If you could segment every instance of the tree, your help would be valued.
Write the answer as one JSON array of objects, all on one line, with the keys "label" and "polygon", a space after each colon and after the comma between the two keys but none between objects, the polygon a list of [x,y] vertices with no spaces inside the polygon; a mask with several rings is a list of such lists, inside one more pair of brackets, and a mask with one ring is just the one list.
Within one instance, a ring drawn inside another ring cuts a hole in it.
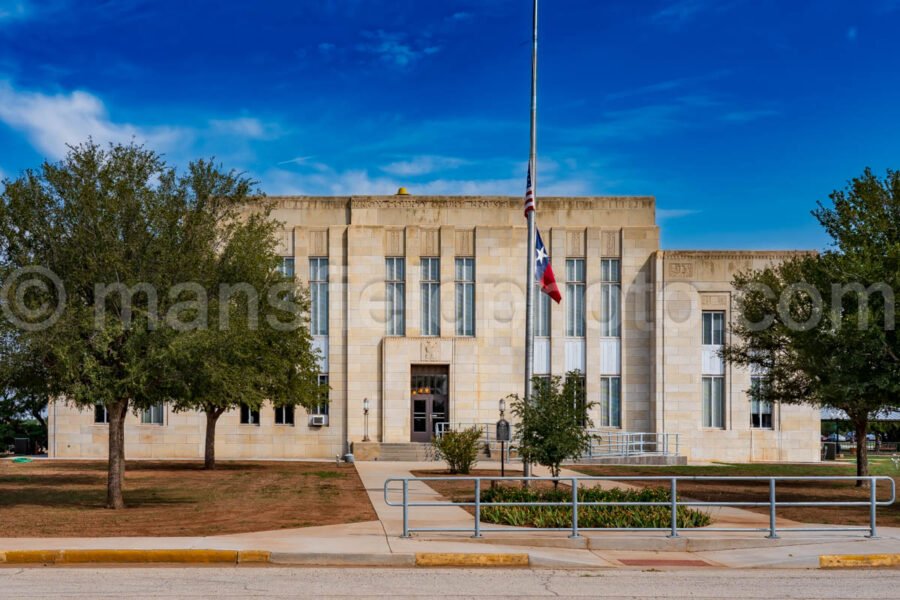
[{"label": "tree", "polygon": [[448,463],[449,473],[454,474],[469,474],[472,467],[476,464],[482,431],[479,427],[474,426],[467,429],[456,431],[447,431],[432,440],[432,445],[439,458],[443,458]]},{"label": "tree", "polygon": [[[44,413],[50,400],[47,382],[47,374],[40,363],[34,361],[32,356],[22,353],[13,353],[1,352],[0,357],[0,425],[3,429],[3,433],[0,437],[4,447],[12,442],[12,438],[24,436],[30,438],[38,447],[47,448],[47,423]],[[7,344],[0,344],[0,348],[6,348]]]},{"label": "tree", "polygon": [[236,174],[223,172],[204,161],[193,162],[181,176],[153,152],[135,144],[113,145],[105,149],[90,141],[71,148],[61,163],[46,163],[5,184],[0,203],[0,278],[3,282],[2,307],[10,335],[3,352],[36,361],[47,373],[48,395],[84,408],[102,404],[109,414],[107,507],[123,509],[124,429],[125,414],[171,400],[184,386],[173,360],[173,340],[185,330],[182,313],[192,314],[201,294],[191,282],[209,281],[216,266],[215,248],[224,224],[236,218],[239,208],[259,197],[250,181]]},{"label": "tree", "polygon": [[837,408],[846,413],[857,435],[857,476],[868,475],[866,440],[870,418],[897,405],[900,388],[900,363],[894,319],[893,290],[897,288],[900,262],[900,177],[893,171],[881,182],[867,169],[861,178],[854,179],[846,190],[831,193],[832,207],[820,203],[813,213],[831,236],[835,245],[824,253],[799,257],[764,269],[739,274],[733,282],[737,292],[737,309],[741,317],[734,326],[737,341],[725,347],[723,357],[732,363],[756,369],[765,376],[765,384],[750,391],[754,400]]},{"label": "tree", "polygon": [[199,410],[206,414],[204,466],[208,469],[215,469],[215,433],[218,420],[224,412],[245,405],[257,411],[265,400],[279,406],[312,408],[328,397],[318,382],[319,367],[308,325],[308,294],[294,279],[282,276],[277,269],[280,258],[276,252],[275,222],[270,219],[268,210],[263,209],[229,225],[224,233],[209,291],[209,327],[193,331],[176,339],[174,346],[177,367],[184,385],[174,403],[175,410]]},{"label": "tree", "polygon": [[515,436],[523,461],[540,464],[549,468],[552,477],[558,478],[563,461],[580,457],[589,447],[591,437],[589,430],[593,425],[588,412],[595,403],[586,401],[582,376],[577,372],[571,372],[563,381],[558,377],[552,377],[549,381],[535,378],[530,403],[517,395],[510,395],[512,413],[516,417]]}]

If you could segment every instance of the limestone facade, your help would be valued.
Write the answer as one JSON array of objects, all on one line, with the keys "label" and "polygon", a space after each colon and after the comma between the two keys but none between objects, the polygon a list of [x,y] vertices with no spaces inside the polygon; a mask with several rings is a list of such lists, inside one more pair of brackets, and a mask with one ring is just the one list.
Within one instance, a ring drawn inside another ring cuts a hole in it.
[{"label": "limestone facade", "polygon": [[[498,418],[498,399],[523,391],[526,229],[521,197],[355,197],[277,197],[274,217],[284,224],[281,253],[292,260],[295,276],[308,283],[312,258],[327,266],[327,329],[315,338],[330,387],[327,426],[311,426],[309,416],[298,407],[293,424],[276,424],[274,407],[263,406],[256,424],[242,424],[239,411],[223,414],[218,426],[216,454],[220,458],[275,458],[334,457],[368,436],[372,442],[403,443],[415,438],[418,409],[415,373],[445,371],[447,405],[440,416],[436,403],[426,418],[455,423],[494,423]],[[653,197],[540,198],[538,224],[564,300],[549,307],[546,334],[536,339],[535,374],[562,376],[573,370],[582,371],[587,399],[598,403],[591,414],[596,427],[613,431],[679,433],[681,453],[695,460],[818,461],[819,413],[806,407],[773,407],[771,427],[751,427],[750,374],[724,365],[723,421],[715,427],[705,426],[703,382],[709,351],[700,340],[704,310],[722,313],[726,322],[733,317],[731,278],[737,271],[783,259],[789,252],[705,252],[660,250]],[[201,458],[203,451],[204,418],[197,413],[175,413],[163,406],[161,423],[145,424],[133,414],[126,425],[126,456],[133,458]],[[106,457],[107,431],[93,413],[58,404],[49,408],[50,453],[58,457]],[[457,329],[461,304],[472,311],[472,333]],[[386,267],[390,259],[402,259],[402,278]],[[399,295],[404,302],[391,319],[387,306]],[[466,282],[474,289],[473,300],[461,299]],[[470,263],[474,272],[459,269]],[[399,323],[403,331],[388,331]]]}]

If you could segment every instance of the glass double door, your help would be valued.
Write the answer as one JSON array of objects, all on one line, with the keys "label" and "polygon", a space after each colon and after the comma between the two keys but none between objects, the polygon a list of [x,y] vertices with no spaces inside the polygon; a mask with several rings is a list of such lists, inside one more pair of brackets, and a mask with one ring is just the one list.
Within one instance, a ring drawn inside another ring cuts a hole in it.
[{"label": "glass double door", "polygon": [[449,423],[449,404],[448,367],[434,366],[423,367],[413,366],[411,377],[411,442],[430,442],[438,430],[438,423]]}]

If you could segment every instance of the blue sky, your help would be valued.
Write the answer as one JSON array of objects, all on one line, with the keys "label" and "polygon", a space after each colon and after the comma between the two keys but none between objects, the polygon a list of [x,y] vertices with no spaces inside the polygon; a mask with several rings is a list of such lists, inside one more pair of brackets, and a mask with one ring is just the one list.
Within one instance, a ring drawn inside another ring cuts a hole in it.
[{"label": "blue sky", "polygon": [[[296,0],[283,2],[0,0],[0,173],[9,176],[64,154],[66,145],[92,136],[99,141],[142,140],[177,164],[206,155],[254,175],[268,194],[390,194],[403,184],[413,193],[521,195],[527,158],[530,67],[530,0]],[[838,1],[665,0],[651,1],[544,0],[541,7],[538,195],[638,194],[656,196],[666,248],[818,248],[828,243],[808,211],[868,165],[880,172],[900,164],[900,0]]]}]

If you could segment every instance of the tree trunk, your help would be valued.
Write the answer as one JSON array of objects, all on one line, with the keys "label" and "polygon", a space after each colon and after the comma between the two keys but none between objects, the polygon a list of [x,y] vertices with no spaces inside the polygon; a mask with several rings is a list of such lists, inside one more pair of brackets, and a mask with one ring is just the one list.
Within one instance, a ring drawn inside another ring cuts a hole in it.
[{"label": "tree trunk", "polygon": [[[868,457],[867,444],[868,422],[868,414],[853,420],[855,430],[857,449],[857,476],[860,477],[868,476]],[[863,487],[867,484],[862,480],[857,480],[856,487]]]},{"label": "tree trunk", "polygon": [[215,436],[217,421],[219,417],[223,414],[224,410],[216,408],[206,410],[206,427],[205,442],[204,469],[211,470],[215,469]]},{"label": "tree trunk", "polygon": [[124,424],[128,406],[128,399],[122,399],[107,407],[109,420],[108,426],[109,436],[108,463],[107,499],[106,506],[111,509],[121,509],[125,508],[123,496],[123,484],[125,468],[124,433]]}]

